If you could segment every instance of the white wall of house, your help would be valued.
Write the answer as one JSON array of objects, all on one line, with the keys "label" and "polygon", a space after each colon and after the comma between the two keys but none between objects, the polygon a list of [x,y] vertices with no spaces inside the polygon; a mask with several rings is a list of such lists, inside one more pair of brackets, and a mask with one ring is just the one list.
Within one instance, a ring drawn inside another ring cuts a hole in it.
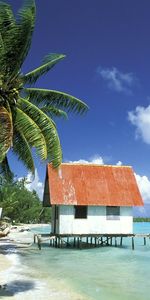
[{"label": "white wall of house", "polygon": [[[59,217],[57,223],[57,230],[56,232],[60,234],[93,234],[104,233],[102,234],[109,233],[119,233],[117,234],[124,233],[132,233],[133,231],[133,224],[132,207],[120,207],[120,218],[118,219],[112,220],[108,220],[106,214],[106,207],[102,206],[89,206],[88,209],[87,218],[85,219],[75,219],[74,216],[74,206],[61,205],[60,207],[59,205]],[[54,215],[52,208],[52,220]],[[53,230],[53,221],[52,223],[52,232]]]}]

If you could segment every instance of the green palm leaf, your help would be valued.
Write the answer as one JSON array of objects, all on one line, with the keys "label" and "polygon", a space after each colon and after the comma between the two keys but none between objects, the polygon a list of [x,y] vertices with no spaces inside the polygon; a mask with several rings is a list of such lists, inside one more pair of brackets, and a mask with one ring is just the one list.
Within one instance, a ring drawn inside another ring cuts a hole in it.
[{"label": "green palm leaf", "polygon": [[12,25],[7,31],[6,29],[5,36],[3,37],[3,41],[5,50],[4,60],[7,67],[7,76],[12,79],[19,72],[23,62],[27,55],[30,47],[33,29],[34,29],[35,17],[35,4],[33,0],[29,0],[31,1],[26,1],[25,6],[20,10],[19,15],[19,19],[17,23]]},{"label": "green palm leaf", "polygon": [[12,11],[11,6],[8,4],[4,2],[1,2],[0,0],[0,30],[2,38],[5,38],[6,31],[8,34],[8,32],[16,23],[13,12]]},{"label": "green palm leaf", "polygon": [[10,33],[12,28],[14,28],[15,24],[16,24],[13,13],[11,7],[11,6],[4,2],[0,2],[0,58],[1,74],[5,72],[6,71],[6,67],[5,50],[4,43],[3,39],[5,39],[6,35],[11,37],[11,35]]},{"label": "green palm leaf", "polygon": [[29,170],[34,174],[35,170],[34,163],[32,156],[32,154],[31,149],[27,140],[21,131],[20,132],[19,130],[14,132],[13,143],[13,150],[17,155],[20,161],[21,160],[27,168]]},{"label": "green palm leaf", "polygon": [[17,131],[21,131],[26,139],[30,146],[35,147],[37,151],[37,153],[41,158],[43,160],[47,159],[47,148],[44,136],[41,130],[35,122],[35,121],[19,108],[17,106],[16,113],[15,122],[14,124]]},{"label": "green palm leaf", "polygon": [[7,111],[5,107],[1,106],[0,107],[0,162],[2,162],[7,152],[10,148],[12,144],[13,129],[12,125],[12,121],[10,113]]},{"label": "green palm leaf", "polygon": [[41,107],[40,108],[45,114],[51,118],[60,117],[65,118],[63,119],[68,119],[67,113],[64,111],[54,107],[46,105],[47,106]]},{"label": "green palm leaf", "polygon": [[36,11],[35,0],[26,0],[24,6],[19,12],[20,19],[19,20],[18,25],[20,33],[20,40],[18,39],[19,48],[20,48],[18,52],[19,52],[19,57],[16,56],[17,60],[19,60],[18,65],[18,71],[20,71],[20,69],[27,55],[31,45],[32,36],[35,24],[35,15]]},{"label": "green palm leaf", "polygon": [[13,178],[13,174],[10,169],[7,157],[6,155],[5,157],[1,163],[0,164],[0,175],[8,181],[11,181]]},{"label": "green palm leaf", "polygon": [[62,154],[61,147],[57,131],[52,120],[43,112],[37,107],[33,104],[29,102],[30,101],[21,98],[18,103],[20,107],[28,116],[32,118],[39,127],[45,139],[47,147],[47,159],[51,162],[52,162],[54,167],[58,167],[62,161]]},{"label": "green palm leaf", "polygon": [[[17,154],[19,159],[23,161],[26,167],[34,173],[34,165],[32,155],[32,148],[35,148],[41,159],[44,160],[48,159],[56,167],[60,165],[62,160],[62,152],[56,125],[53,119],[56,117],[62,117],[67,118],[67,112],[74,112],[80,114],[84,113],[88,108],[86,104],[79,99],[72,96],[66,93],[52,90],[33,88],[24,88],[24,84],[33,84],[41,76],[45,74],[51,69],[60,61],[65,57],[65,55],[52,53],[45,57],[41,65],[34,70],[29,72],[25,75],[21,74],[21,67],[28,53],[30,47],[35,21],[35,0],[25,0],[25,4],[19,13],[16,19],[11,8],[7,3],[0,1],[0,165],[5,173],[9,173],[9,167],[6,155],[7,151],[13,146],[13,151]],[[28,100],[20,98],[23,93],[27,95]]]},{"label": "green palm leaf", "polygon": [[66,93],[61,92],[53,90],[42,89],[34,88],[28,88],[24,89],[25,93],[30,97],[30,101],[32,101],[35,103],[40,104],[38,103],[47,104],[53,106],[56,108],[62,108],[69,112],[73,112],[82,114],[83,113],[86,111],[87,111],[88,107],[86,104],[79,99],[72,96]]},{"label": "green palm leaf", "polygon": [[28,73],[23,77],[23,81],[30,84],[35,83],[38,78],[46,73],[55,66],[58,62],[64,58],[65,58],[65,55],[61,54],[57,54],[51,53],[44,58],[43,63],[41,66],[32,71]]}]

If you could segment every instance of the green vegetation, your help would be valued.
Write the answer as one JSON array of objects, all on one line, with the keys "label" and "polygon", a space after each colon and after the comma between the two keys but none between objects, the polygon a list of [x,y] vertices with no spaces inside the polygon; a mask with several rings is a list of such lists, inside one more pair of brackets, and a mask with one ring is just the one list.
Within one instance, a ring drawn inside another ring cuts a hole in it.
[{"label": "green vegetation", "polygon": [[132,219],[134,220],[132,221],[137,222],[150,222],[150,218],[137,217]]},{"label": "green vegetation", "polygon": [[50,218],[51,210],[50,208],[44,208],[42,207],[42,203],[39,198],[36,192],[34,191],[30,192],[25,186],[25,180],[21,180],[23,181],[13,182],[3,181],[1,185],[0,186],[0,205],[3,209],[2,217],[5,219],[5,217],[10,219],[12,223],[46,223],[50,222]]},{"label": "green vegetation", "polygon": [[38,78],[46,73],[65,57],[66,55],[50,53],[44,59],[40,67],[24,75],[21,71],[22,64],[26,58],[30,48],[35,22],[35,13],[36,9],[34,0],[26,0],[23,8],[18,13],[16,19],[10,5],[5,2],[0,1],[0,90],[0,163],[1,173],[10,178],[11,174],[7,158],[7,152],[11,149],[31,172],[34,173],[34,163],[32,155],[32,149],[34,148],[39,156],[43,160],[47,160],[52,163],[54,167],[60,166],[62,159],[62,153],[61,146],[54,119],[57,117],[67,117],[67,112],[73,112],[81,114],[87,110],[87,105],[80,100],[68,94],[54,90],[41,89],[29,87],[38,80]]}]

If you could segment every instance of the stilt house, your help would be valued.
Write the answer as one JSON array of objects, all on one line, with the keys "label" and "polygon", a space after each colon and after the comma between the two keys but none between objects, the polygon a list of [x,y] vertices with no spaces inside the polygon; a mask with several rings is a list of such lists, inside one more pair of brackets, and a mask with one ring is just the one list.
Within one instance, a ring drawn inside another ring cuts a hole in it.
[{"label": "stilt house", "polygon": [[143,206],[143,203],[132,168],[128,166],[111,166],[105,165],[77,164],[63,163],[59,169],[54,169],[51,164],[48,164],[47,168],[44,193],[44,206],[52,206],[52,233],[57,234],[121,234],[132,233],[133,229],[133,220],[132,207],[137,206]]}]

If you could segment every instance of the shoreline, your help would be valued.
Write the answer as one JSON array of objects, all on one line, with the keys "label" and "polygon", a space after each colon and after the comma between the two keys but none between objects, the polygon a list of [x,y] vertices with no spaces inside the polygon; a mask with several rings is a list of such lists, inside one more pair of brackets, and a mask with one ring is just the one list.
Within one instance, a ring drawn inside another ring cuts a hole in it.
[{"label": "shoreline", "polygon": [[[48,224],[21,224],[19,225],[11,225],[10,230],[10,232],[7,237],[0,238],[0,285],[5,283],[3,274],[6,272],[8,272],[10,268],[12,268],[15,264],[15,262],[11,259],[11,255],[8,251],[9,247],[9,245],[11,249],[12,244],[17,250],[17,245],[14,243],[19,240],[25,240],[26,243],[29,236],[30,242],[32,239],[33,234],[30,230],[31,230],[34,228],[40,227],[40,228],[50,225]],[[20,232],[21,229],[27,229],[29,228],[29,231],[26,231]]]},{"label": "shoreline", "polygon": [[3,273],[8,270],[8,269],[12,267],[13,264],[12,263],[9,259],[7,255],[8,254],[4,254],[0,253],[0,284],[3,284]]},{"label": "shoreline", "polygon": [[[23,300],[33,299],[36,298],[37,300],[46,299],[53,299],[60,300],[58,299],[67,300],[85,300],[85,298],[80,295],[73,290],[62,282],[60,281],[58,287],[58,283],[52,277],[50,281],[47,276],[43,277],[39,276],[36,272],[35,268],[30,267],[30,265],[24,263],[20,255],[24,255],[25,251],[31,248],[25,249],[19,249],[16,244],[20,241],[23,240],[27,243],[29,239],[33,241],[33,237],[34,231],[28,231],[20,232],[19,230],[27,227],[31,229],[44,227],[50,224],[23,224],[19,226],[16,226],[17,228],[10,230],[10,234],[5,238],[0,239],[0,285],[2,285],[2,288],[0,288],[0,298],[3,297],[7,300],[11,298],[13,300],[17,300],[23,297]],[[38,249],[34,251],[39,251]],[[15,245],[15,241],[17,242]]]}]

